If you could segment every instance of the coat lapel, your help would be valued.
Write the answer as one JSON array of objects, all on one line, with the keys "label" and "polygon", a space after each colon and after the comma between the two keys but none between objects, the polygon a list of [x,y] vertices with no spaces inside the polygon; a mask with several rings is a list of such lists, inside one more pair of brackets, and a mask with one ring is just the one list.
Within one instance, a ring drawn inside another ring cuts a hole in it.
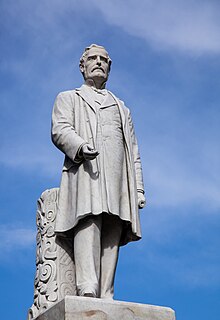
[{"label": "coat lapel", "polygon": [[110,96],[112,96],[113,99],[118,106],[121,117],[122,122],[123,132],[125,129],[126,120],[125,117],[125,113],[122,106],[121,105],[120,101],[119,100],[112,92],[108,91]]},{"label": "coat lapel", "polygon": [[[92,109],[96,114],[96,107],[94,97],[91,93],[90,95],[90,90],[87,90],[86,85],[82,85],[81,87],[76,89],[76,94],[78,94]],[[102,103],[100,107],[101,108],[105,108],[118,104],[118,102],[115,98],[108,90],[109,94],[107,94],[105,99]]]},{"label": "coat lapel", "polygon": [[96,113],[96,108],[94,99],[93,99],[92,95],[89,94],[89,90],[86,90],[85,85],[83,85],[79,88],[75,89],[76,93],[77,94],[90,106],[95,113]]}]

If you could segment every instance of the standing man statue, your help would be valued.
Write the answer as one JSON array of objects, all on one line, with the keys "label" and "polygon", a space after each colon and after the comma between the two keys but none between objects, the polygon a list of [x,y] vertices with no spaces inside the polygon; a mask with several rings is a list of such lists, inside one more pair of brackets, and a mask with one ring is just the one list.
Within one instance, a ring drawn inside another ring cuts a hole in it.
[{"label": "standing man statue", "polygon": [[75,264],[77,295],[105,298],[113,298],[114,289],[113,289],[116,266],[118,258],[119,246],[141,238],[140,222],[138,209],[144,207],[145,202],[141,163],[130,112],[123,102],[105,88],[111,65],[111,60],[104,47],[93,44],[86,48],[80,60],[80,70],[86,82],[78,89],[62,92],[57,96],[54,106],[52,118],[52,141],[65,154],[65,158],[59,194],[59,199],[55,230],[57,234],[67,235],[73,237],[73,251]]}]

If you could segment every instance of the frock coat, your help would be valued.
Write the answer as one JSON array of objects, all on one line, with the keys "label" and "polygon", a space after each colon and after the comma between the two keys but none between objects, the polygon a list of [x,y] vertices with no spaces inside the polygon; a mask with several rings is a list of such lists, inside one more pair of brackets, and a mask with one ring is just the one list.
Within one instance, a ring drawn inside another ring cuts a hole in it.
[{"label": "frock coat", "polygon": [[[91,214],[96,215],[106,212],[117,216],[124,222],[124,226],[120,243],[122,245],[141,238],[140,220],[138,207],[137,190],[144,190],[140,157],[137,142],[129,109],[125,107],[124,103],[108,91],[106,97],[98,108],[90,87],[83,85],[78,89],[62,92],[56,98],[53,110],[52,119],[52,141],[65,155],[59,194],[55,231],[62,234],[71,230],[76,226],[79,220],[86,216]],[[78,153],[81,147],[84,143],[88,143],[100,152],[94,160],[78,161]]]}]

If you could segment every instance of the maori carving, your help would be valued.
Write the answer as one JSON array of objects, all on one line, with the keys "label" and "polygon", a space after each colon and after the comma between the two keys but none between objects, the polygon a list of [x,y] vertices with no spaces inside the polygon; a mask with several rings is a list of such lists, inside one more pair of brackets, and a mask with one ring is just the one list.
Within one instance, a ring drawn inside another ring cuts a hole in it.
[{"label": "maori carving", "polygon": [[54,227],[56,216],[56,211],[59,188],[54,188],[49,190],[44,191],[38,201],[37,208],[37,215],[36,219],[37,229],[36,244],[37,242],[36,257],[36,272],[34,286],[34,302],[28,313],[28,320],[31,320],[47,309],[56,302],[62,299],[67,295],[76,295],[74,263],[72,255],[72,241],[71,239],[55,236]]}]

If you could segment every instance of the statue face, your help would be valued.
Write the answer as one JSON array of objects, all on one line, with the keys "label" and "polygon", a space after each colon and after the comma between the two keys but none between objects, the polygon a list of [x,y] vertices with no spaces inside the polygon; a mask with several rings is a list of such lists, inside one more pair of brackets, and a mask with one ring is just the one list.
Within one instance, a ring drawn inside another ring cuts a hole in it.
[{"label": "statue face", "polygon": [[94,80],[95,82],[98,81],[104,82],[107,81],[108,77],[109,69],[108,55],[106,51],[104,49],[96,47],[91,47],[93,48],[89,49],[87,57],[86,57],[84,65],[80,71],[84,73],[84,76],[85,80],[90,79]]}]

